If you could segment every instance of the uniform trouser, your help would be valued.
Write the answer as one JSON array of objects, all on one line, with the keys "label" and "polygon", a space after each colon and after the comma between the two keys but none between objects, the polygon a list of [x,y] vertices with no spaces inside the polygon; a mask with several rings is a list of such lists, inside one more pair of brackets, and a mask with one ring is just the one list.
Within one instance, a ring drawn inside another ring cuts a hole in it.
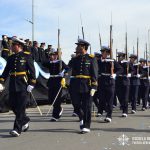
[{"label": "uniform trouser", "polygon": [[123,111],[123,113],[129,114],[128,113],[128,107],[129,93],[129,85],[116,85],[116,93],[119,101],[121,105],[121,107]]},{"label": "uniform trouser", "polygon": [[10,92],[9,95],[10,100],[11,108],[15,115],[16,116],[14,124],[14,128],[13,129],[17,131],[19,133],[21,133],[22,129],[22,126],[26,124],[30,120],[29,117],[26,116],[26,112],[25,112],[27,101],[27,95],[28,95],[27,91],[21,91],[19,92]]},{"label": "uniform trouser", "polygon": [[86,128],[90,128],[91,120],[91,113],[92,97],[91,97],[89,92],[85,93],[83,93],[73,92],[72,95],[72,101],[75,111],[79,117],[80,122],[82,119],[83,121],[83,127]]},{"label": "uniform trouser", "polygon": [[132,109],[133,110],[137,111],[136,110],[136,105],[138,98],[139,85],[130,85],[129,98],[131,103]]},{"label": "uniform trouser", "polygon": [[98,96],[100,100],[99,105],[99,110],[102,115],[103,113],[103,109],[104,111],[106,107],[107,116],[106,114],[106,117],[112,118],[113,105],[114,95],[115,90],[115,86],[114,85],[110,86],[112,85],[108,86],[106,86],[100,87],[98,89]]},{"label": "uniform trouser", "polygon": [[[93,101],[95,105],[97,108],[98,110],[99,108],[99,106],[98,95],[97,91],[96,91],[93,97]],[[99,109],[98,112],[99,114]]]},{"label": "uniform trouser", "polygon": [[[53,106],[52,118],[53,117],[57,119],[61,118],[60,117],[60,113],[62,108],[61,107],[62,98],[61,97],[62,93],[61,95],[62,91],[61,91],[58,96]],[[55,88],[55,86],[51,86],[50,88],[49,86],[48,95],[50,104],[52,104],[60,88],[60,86],[56,86]]]},{"label": "uniform trouser", "polygon": [[116,91],[115,89],[114,96],[113,105],[116,106],[117,106],[117,98]]},{"label": "uniform trouser", "polygon": [[138,98],[142,99],[142,104],[143,106],[141,107],[146,108],[147,108],[148,97],[149,93],[149,86],[141,85],[140,84],[139,91],[139,95],[140,97]]}]

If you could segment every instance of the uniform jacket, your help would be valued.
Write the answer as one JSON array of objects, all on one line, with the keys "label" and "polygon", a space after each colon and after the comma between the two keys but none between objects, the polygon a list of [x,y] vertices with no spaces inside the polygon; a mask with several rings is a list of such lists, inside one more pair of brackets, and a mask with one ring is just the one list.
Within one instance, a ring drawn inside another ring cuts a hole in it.
[{"label": "uniform jacket", "polygon": [[[35,71],[35,70],[32,58],[31,56],[26,54],[22,51],[20,53],[14,54],[9,57],[5,68],[4,71],[0,77],[0,83],[4,83],[4,82],[9,75],[10,75],[9,87],[9,91],[15,92],[22,91],[26,90],[28,84],[32,85],[34,86],[36,82]],[[25,82],[24,78],[25,76],[28,81],[28,83]]]},{"label": "uniform jacket", "polygon": [[95,59],[92,55],[86,54],[84,55],[80,55],[72,59],[69,64],[70,70],[71,68],[73,78],[71,79],[70,84],[70,89],[74,91],[75,90],[77,91],[75,92],[84,93],[89,92],[91,88],[93,89],[97,89],[98,83],[97,85],[98,73],[98,69],[97,62],[96,57]]},{"label": "uniform jacket", "polygon": [[130,82],[131,85],[140,85],[140,79],[137,77],[136,77],[139,72],[138,69],[139,71],[139,65],[134,65],[134,64],[130,62],[130,66],[132,67],[131,75]]},{"label": "uniform jacket", "polygon": [[117,75],[121,73],[122,73],[123,69],[122,68],[119,64],[119,63],[114,60],[113,61],[113,62],[108,61],[104,61],[101,59],[99,59],[98,62],[98,66],[99,72],[98,70],[99,76],[99,85],[102,86],[111,86],[115,85],[115,78],[114,80],[111,76],[112,72],[111,73],[112,62],[114,66],[113,72]]},{"label": "uniform jacket", "polygon": [[[69,68],[64,62],[59,60],[54,60],[56,61],[48,61],[43,63],[44,66],[49,69],[50,77],[47,84],[49,88],[52,88],[56,86],[58,87],[58,86],[60,87],[61,86],[60,83],[63,76],[62,77],[61,73],[64,69],[66,73]],[[62,68],[60,68],[60,63],[62,63]]]}]

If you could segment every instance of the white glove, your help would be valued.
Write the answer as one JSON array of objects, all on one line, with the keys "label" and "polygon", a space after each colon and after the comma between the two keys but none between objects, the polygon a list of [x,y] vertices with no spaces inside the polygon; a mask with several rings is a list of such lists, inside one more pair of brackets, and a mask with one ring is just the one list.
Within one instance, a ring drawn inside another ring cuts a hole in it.
[{"label": "white glove", "polygon": [[58,74],[62,77],[64,77],[64,74],[65,70],[64,70]]},{"label": "white glove", "polygon": [[95,89],[91,89],[90,94],[90,96],[94,96],[94,95],[96,91]]},{"label": "white glove", "polygon": [[31,93],[32,89],[33,91],[34,86],[30,85],[27,86],[27,91]]},{"label": "white glove", "polygon": [[131,73],[127,73],[129,74],[126,76],[130,78],[131,77]]},{"label": "white glove", "polygon": [[127,63],[129,61],[127,60],[122,60],[121,63]]},{"label": "white glove", "polygon": [[147,78],[150,80],[150,77]]},{"label": "white glove", "polygon": [[138,75],[135,77],[140,78],[140,74],[136,74]]},{"label": "white glove", "polygon": [[112,73],[111,78],[115,79],[116,78],[116,74],[113,74]]},{"label": "white glove", "polygon": [[0,83],[0,92],[1,92],[5,89],[3,85],[3,84]]}]

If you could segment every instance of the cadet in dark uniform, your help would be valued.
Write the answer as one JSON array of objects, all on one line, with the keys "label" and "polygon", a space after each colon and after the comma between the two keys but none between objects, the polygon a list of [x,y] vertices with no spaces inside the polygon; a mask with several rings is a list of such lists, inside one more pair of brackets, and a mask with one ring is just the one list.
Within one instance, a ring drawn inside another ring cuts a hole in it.
[{"label": "cadet in dark uniform", "polygon": [[125,60],[125,58],[126,54],[122,52],[118,52],[118,62],[123,69],[123,72],[122,73],[118,73],[118,75],[116,77],[116,93],[121,106],[123,112],[122,113],[122,117],[127,117],[128,113],[128,108],[129,92],[130,81],[129,77],[131,77],[131,66],[130,68],[128,60]]},{"label": "cadet in dark uniform", "polygon": [[23,48],[24,53],[29,54],[31,54],[31,46],[28,44],[30,44],[30,40],[28,39],[25,40],[26,43]]},{"label": "cadet in dark uniform", "polygon": [[140,78],[139,69],[139,65],[140,64],[136,63],[135,62],[137,58],[137,55],[133,54],[131,54],[129,58],[130,58],[130,65],[133,69],[132,73],[131,71],[130,86],[129,99],[131,103],[132,109],[131,113],[134,113],[132,114],[136,113],[136,105],[138,98],[138,94],[140,82],[139,76]]},{"label": "cadet in dark uniform", "polygon": [[38,48],[38,42],[36,41],[33,42],[33,47],[31,49],[31,53],[32,57],[35,62],[39,62],[39,55],[38,50],[39,46]]},{"label": "cadet in dark uniform", "polygon": [[[12,38],[13,42],[12,45],[12,49],[15,54],[12,55],[8,58],[6,66],[4,70],[4,71],[0,77],[0,91],[4,90],[3,89],[2,86],[7,77],[10,75],[9,88],[9,96],[11,107],[16,117],[15,120],[13,130],[9,133],[13,136],[18,136],[21,134],[22,130],[25,131],[29,128],[29,127],[28,123],[30,119],[26,115],[25,111],[26,107],[27,99],[28,92],[31,92],[36,82],[35,74],[35,70],[34,66],[33,61],[30,55],[25,54],[23,51],[23,46],[25,43],[24,41],[19,39],[19,38],[14,37]],[[28,83],[26,83],[24,78],[26,78],[28,79]]]},{"label": "cadet in dark uniform", "polygon": [[[58,52],[54,49],[52,49],[49,55],[50,55],[49,57],[49,61],[44,63],[43,65],[47,68],[49,69],[50,77],[47,84],[49,89],[48,92],[48,93],[50,104],[52,104],[61,86],[64,87],[65,87],[65,83],[63,83],[64,78],[62,77],[64,77],[64,73],[68,70],[68,66],[61,60],[58,60]],[[53,106],[52,118],[51,121],[59,121],[57,120],[61,117],[63,110],[63,108],[61,106],[62,99],[61,96],[61,92],[60,92]],[[60,69],[60,65],[62,62],[62,66]]]},{"label": "cadet in dark uniform", "polygon": [[6,61],[10,55],[10,51],[9,47],[8,38],[6,35],[2,35],[2,48],[1,57],[3,57]]},{"label": "cadet in dark uniform", "polygon": [[72,76],[75,78],[70,80],[70,89],[72,92],[72,101],[75,111],[76,112],[78,116],[80,121],[80,125],[81,133],[86,133],[90,132],[91,116],[91,111],[92,97],[94,94],[97,88],[97,84],[98,70],[97,62],[94,56],[87,54],[88,46],[90,45],[87,41],[80,39],[78,39],[77,45],[76,49],[80,54],[74,58],[73,58],[71,63],[69,66],[72,71]]},{"label": "cadet in dark uniform", "polygon": [[111,122],[112,117],[113,105],[114,96],[115,88],[115,80],[116,74],[122,73],[122,67],[115,61],[109,57],[110,55],[110,48],[103,46],[101,50],[102,56],[100,60],[98,60],[99,73],[98,84],[98,89],[99,107],[99,112],[102,116],[103,112],[103,110],[106,110],[107,114],[105,120],[103,121],[110,122]]},{"label": "cadet in dark uniform", "polygon": [[146,66],[146,60],[141,58],[139,62],[140,62],[139,72],[140,74],[140,82],[139,91],[139,95],[138,99],[142,99],[142,106],[143,104],[142,109],[144,112],[147,108],[147,106],[149,91],[149,84],[150,86],[149,81],[149,66]]},{"label": "cadet in dark uniform", "polygon": [[39,58],[39,62],[41,62],[41,63],[45,61],[46,57],[45,56],[45,48],[44,50],[45,46],[45,43],[41,43],[40,47],[38,49]]}]

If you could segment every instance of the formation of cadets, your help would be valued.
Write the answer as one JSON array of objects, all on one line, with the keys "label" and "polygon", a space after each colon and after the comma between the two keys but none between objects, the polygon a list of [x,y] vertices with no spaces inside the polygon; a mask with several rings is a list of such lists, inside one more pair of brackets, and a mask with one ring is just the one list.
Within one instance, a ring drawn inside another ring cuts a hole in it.
[{"label": "formation of cadets", "polygon": [[[5,34],[2,37],[2,49],[1,56],[7,60],[7,64],[2,75],[0,77],[0,91],[4,91],[4,83],[8,76],[10,76],[9,87],[10,101],[11,107],[16,117],[14,122],[14,126],[10,133],[13,136],[19,136],[24,131],[28,131],[30,118],[25,114],[27,96],[33,89],[36,83],[35,70],[33,62],[35,61],[40,63],[49,70],[50,76],[47,83],[48,91],[48,96],[50,104],[52,104],[53,108],[51,121],[55,122],[61,117],[63,110],[61,106],[62,100],[61,93],[63,88],[68,88],[74,110],[73,112],[79,117],[79,126],[82,133],[90,133],[92,101],[97,108],[97,117],[101,117],[105,111],[106,115],[104,121],[110,123],[112,120],[113,107],[117,106],[117,99],[120,103],[121,117],[128,117],[128,106],[131,105],[131,113],[135,114],[137,110],[136,109],[137,104],[141,105],[141,99],[143,104],[141,108],[144,112],[148,107],[149,101],[149,74],[150,74],[148,61],[142,58],[138,61],[137,55],[133,54],[129,56],[130,60],[128,60],[125,52],[118,52],[117,55],[118,60],[112,59],[110,58],[111,50],[109,47],[102,46],[101,53],[95,53],[95,55],[88,54],[88,48],[90,43],[82,39],[78,39],[75,51],[67,66],[63,61],[58,59],[61,54],[50,45],[45,50],[45,43],[41,43],[40,48],[37,41],[31,42],[27,38],[25,41],[16,37],[8,38]],[[69,77],[69,81],[66,82],[66,77]]]}]

